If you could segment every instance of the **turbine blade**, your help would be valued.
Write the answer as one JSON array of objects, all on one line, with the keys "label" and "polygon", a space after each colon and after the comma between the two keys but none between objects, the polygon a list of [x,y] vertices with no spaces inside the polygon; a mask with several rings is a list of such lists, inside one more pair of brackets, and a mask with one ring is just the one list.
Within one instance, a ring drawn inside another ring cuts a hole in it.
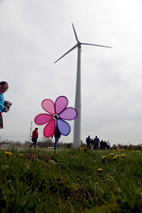
[{"label": "turbine blade", "polygon": [[77,47],[77,44],[74,46],[68,51],[58,59],[53,63],[56,63],[58,61],[70,52]]},{"label": "turbine blade", "polygon": [[95,46],[108,48],[112,48],[113,47],[101,45],[94,44],[84,43],[80,43],[83,45],[88,45]]},{"label": "turbine blade", "polygon": [[72,22],[72,26],[74,31],[75,37],[77,42],[79,42],[76,31],[75,32],[75,28]]}]

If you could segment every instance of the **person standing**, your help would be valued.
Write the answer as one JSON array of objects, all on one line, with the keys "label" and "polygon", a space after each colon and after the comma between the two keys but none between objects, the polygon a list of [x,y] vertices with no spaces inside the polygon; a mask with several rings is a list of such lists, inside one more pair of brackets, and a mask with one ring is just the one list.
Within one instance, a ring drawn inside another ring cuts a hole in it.
[{"label": "person standing", "polygon": [[0,83],[0,129],[4,128],[3,127],[3,121],[2,114],[4,107],[4,98],[3,94],[6,92],[9,87],[7,82],[3,81],[1,82]]},{"label": "person standing", "polygon": [[60,138],[61,134],[57,126],[56,126],[54,134],[55,140],[55,144],[54,149],[55,153],[58,147],[58,142]]},{"label": "person standing", "polygon": [[90,150],[91,146],[90,148],[91,142],[90,135],[86,138],[87,148],[89,148]]},{"label": "person standing", "polygon": [[107,149],[110,149],[110,144],[109,140],[105,143],[107,143]]},{"label": "person standing", "polygon": [[108,142],[104,141],[104,150],[107,150],[107,143]]},{"label": "person standing", "polygon": [[100,142],[100,150],[103,150],[103,145],[104,143],[102,139]]},{"label": "person standing", "polygon": [[30,146],[30,147],[34,146],[34,148],[36,148],[38,136],[38,128],[34,128],[36,129],[32,132],[32,142],[33,142]]},{"label": "person standing", "polygon": [[91,144],[90,142],[91,150],[92,148],[93,150],[94,142],[93,138],[89,139],[91,140]]},{"label": "person standing", "polygon": [[100,142],[99,138],[96,136],[94,139],[94,150],[98,150],[99,146],[99,142]]}]

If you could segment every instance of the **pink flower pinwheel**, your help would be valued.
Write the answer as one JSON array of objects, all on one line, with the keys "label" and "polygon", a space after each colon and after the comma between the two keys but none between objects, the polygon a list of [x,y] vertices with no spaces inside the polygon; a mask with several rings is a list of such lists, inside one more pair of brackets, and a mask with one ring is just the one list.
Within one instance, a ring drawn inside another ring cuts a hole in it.
[{"label": "pink flower pinwheel", "polygon": [[67,107],[68,103],[68,99],[64,96],[61,96],[56,99],[55,104],[54,103],[51,99],[44,99],[41,104],[43,109],[50,114],[44,113],[40,114],[36,116],[34,120],[37,125],[42,125],[46,124],[43,131],[44,136],[48,138],[49,137],[50,137],[54,134],[56,125],[58,125],[57,126],[59,130],[62,135],[67,136],[70,132],[71,128],[69,124],[65,121],[63,120],[72,120],[76,118],[77,116],[77,111],[76,109],[71,107]]}]

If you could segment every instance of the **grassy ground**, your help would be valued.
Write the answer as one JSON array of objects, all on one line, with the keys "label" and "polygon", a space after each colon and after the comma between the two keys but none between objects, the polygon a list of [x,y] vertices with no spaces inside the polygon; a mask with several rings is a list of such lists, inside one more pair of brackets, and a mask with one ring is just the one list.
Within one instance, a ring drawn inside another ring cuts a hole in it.
[{"label": "grassy ground", "polygon": [[129,212],[142,213],[142,152],[140,151],[111,150],[101,151],[95,151],[84,149],[74,149],[62,150],[54,154],[54,152],[41,149],[23,149],[21,152],[14,148],[6,150],[0,150],[0,213],[7,213],[35,212],[39,213],[46,212],[52,213],[56,212],[71,213],[77,212],[94,213],[109,213]]}]

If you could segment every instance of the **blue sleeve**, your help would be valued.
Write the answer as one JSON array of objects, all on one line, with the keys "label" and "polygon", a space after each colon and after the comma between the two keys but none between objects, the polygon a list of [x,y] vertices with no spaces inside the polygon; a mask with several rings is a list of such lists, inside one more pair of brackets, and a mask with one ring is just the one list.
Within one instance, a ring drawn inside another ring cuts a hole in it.
[{"label": "blue sleeve", "polygon": [[0,94],[0,112],[2,112],[4,107],[4,98],[3,94]]}]

